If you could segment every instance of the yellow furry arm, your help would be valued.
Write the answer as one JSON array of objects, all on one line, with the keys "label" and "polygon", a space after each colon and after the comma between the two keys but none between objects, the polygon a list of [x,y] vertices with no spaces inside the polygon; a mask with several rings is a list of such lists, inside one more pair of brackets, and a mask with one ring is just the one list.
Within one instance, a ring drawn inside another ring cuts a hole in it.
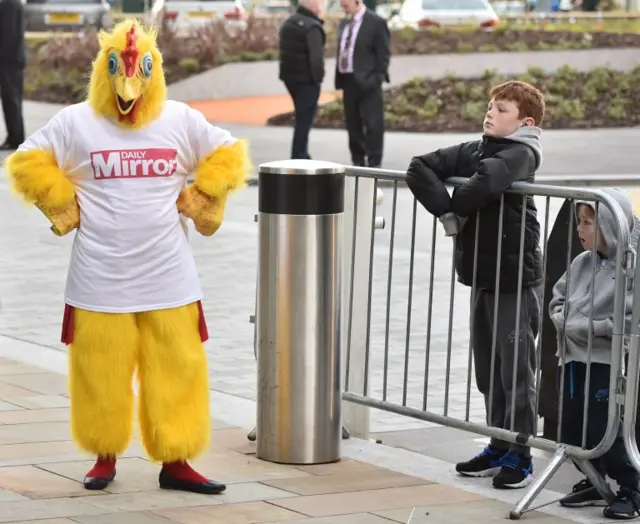
[{"label": "yellow furry arm", "polygon": [[52,231],[60,236],[65,234],[79,226],[79,211],[75,195],[75,188],[63,170],[58,167],[55,156],[51,153],[42,149],[33,149],[26,151],[19,151],[9,156],[5,162],[5,170],[11,182],[12,187],[26,202],[34,204],[42,211],[53,224]]},{"label": "yellow furry arm", "polygon": [[223,219],[226,200],[226,196],[220,197],[212,197],[202,192],[193,184],[182,190],[178,202],[178,209],[180,213],[193,220],[196,230],[201,234],[205,236],[212,236],[219,228]]},{"label": "yellow furry arm", "polygon": [[237,140],[232,146],[220,146],[200,161],[194,173],[196,187],[205,194],[217,198],[226,196],[230,191],[243,188],[250,173],[252,166],[249,156],[248,145],[245,140]]},{"label": "yellow furry arm", "polygon": [[244,187],[252,166],[249,158],[247,143],[243,140],[239,140],[230,146],[221,146],[201,160],[195,171],[195,183],[182,190],[177,204],[179,212],[193,220],[196,230],[204,236],[214,235],[222,223],[228,192]]}]

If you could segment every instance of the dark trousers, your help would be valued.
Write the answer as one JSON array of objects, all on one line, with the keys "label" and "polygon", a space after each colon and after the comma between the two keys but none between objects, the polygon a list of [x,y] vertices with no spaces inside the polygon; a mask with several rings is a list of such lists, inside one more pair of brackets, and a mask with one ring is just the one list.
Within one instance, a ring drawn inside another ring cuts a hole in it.
[{"label": "dark trousers", "polygon": [[294,103],[295,117],[295,123],[291,154],[291,159],[311,159],[308,150],[308,139],[317,108],[320,92],[320,85],[308,83],[296,83],[286,82],[285,85]]},{"label": "dark trousers", "polygon": [[349,137],[349,147],[353,165],[360,166],[380,167],[382,162],[384,126],[384,111],[382,85],[366,90],[361,89],[355,81],[352,74],[344,74],[343,101],[345,121]]},{"label": "dark trousers", "polygon": [[7,142],[12,146],[17,147],[25,141],[25,135],[22,108],[24,73],[24,69],[19,67],[4,64],[0,64],[0,96],[5,123],[7,131]]},{"label": "dark trousers", "polygon": [[[586,363],[578,362],[570,362],[565,365],[564,378],[564,386],[561,442],[579,447],[582,445],[583,413],[585,398]],[[604,437],[607,424],[609,396],[610,366],[605,364],[592,363],[590,374],[589,401],[586,432],[586,448],[590,449],[596,446]],[[610,449],[605,455],[598,459],[591,461],[593,465],[603,476],[607,475],[614,480],[621,486],[627,486],[637,488],[640,476],[631,463],[626,452],[622,437],[621,425],[617,437]],[[558,367],[558,385],[560,385],[560,376],[562,368]]]},{"label": "dark trousers", "polygon": [[[515,363],[515,346],[517,302],[518,298],[516,293],[497,294],[480,289],[476,290],[476,301],[472,306],[473,352],[477,386],[485,398],[488,425],[533,436],[535,413],[535,401],[536,391],[535,380],[536,358],[535,339],[539,330],[540,316],[539,298],[535,288],[526,288],[521,290],[518,341],[518,359]],[[490,443],[494,448],[513,451],[526,456],[530,454],[529,447],[510,443],[493,438]],[[496,326],[496,339],[495,362],[493,373],[493,390],[491,390],[491,368],[494,308],[495,300],[498,300],[498,316]],[[516,365],[516,375],[514,384],[514,362]],[[512,412],[515,421],[511,427]],[[515,397],[514,411],[511,406]]]}]

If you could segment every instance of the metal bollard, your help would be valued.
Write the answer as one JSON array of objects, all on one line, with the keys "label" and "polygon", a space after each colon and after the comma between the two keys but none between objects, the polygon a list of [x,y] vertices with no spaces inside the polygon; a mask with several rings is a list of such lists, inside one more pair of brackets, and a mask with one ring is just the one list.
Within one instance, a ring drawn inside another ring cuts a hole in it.
[{"label": "metal bollard", "polygon": [[257,418],[257,458],[273,462],[292,464],[317,464],[339,461],[341,449],[341,342],[342,247],[345,167],[333,163],[304,160],[287,160],[262,164],[259,168],[259,252],[257,318],[258,371]]}]

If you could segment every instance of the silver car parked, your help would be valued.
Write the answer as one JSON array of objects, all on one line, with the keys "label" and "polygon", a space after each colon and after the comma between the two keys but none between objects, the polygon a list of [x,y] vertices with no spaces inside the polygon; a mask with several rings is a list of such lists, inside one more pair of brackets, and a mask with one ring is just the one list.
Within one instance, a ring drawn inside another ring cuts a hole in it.
[{"label": "silver car parked", "polygon": [[76,32],[88,27],[92,27],[98,29],[111,27],[112,21],[110,4],[105,0],[26,0],[25,6],[26,24],[27,31],[53,31]]}]

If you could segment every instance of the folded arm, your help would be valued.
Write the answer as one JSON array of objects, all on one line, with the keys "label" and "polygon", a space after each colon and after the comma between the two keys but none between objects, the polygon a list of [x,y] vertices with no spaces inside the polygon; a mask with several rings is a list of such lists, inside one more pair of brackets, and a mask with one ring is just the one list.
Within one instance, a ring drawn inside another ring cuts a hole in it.
[{"label": "folded arm", "polygon": [[415,197],[427,211],[437,217],[441,216],[451,211],[451,198],[443,182],[447,178],[455,175],[455,167],[461,146],[456,145],[421,156],[417,156],[413,158],[407,171],[407,184]]},{"label": "folded arm", "polygon": [[510,185],[517,181],[525,181],[535,165],[535,158],[533,153],[527,146],[523,145],[518,147],[511,147],[491,157],[483,159],[479,164],[477,171],[464,186],[458,188],[452,198],[451,205],[452,211],[461,216],[469,216],[491,201],[499,198]]}]

